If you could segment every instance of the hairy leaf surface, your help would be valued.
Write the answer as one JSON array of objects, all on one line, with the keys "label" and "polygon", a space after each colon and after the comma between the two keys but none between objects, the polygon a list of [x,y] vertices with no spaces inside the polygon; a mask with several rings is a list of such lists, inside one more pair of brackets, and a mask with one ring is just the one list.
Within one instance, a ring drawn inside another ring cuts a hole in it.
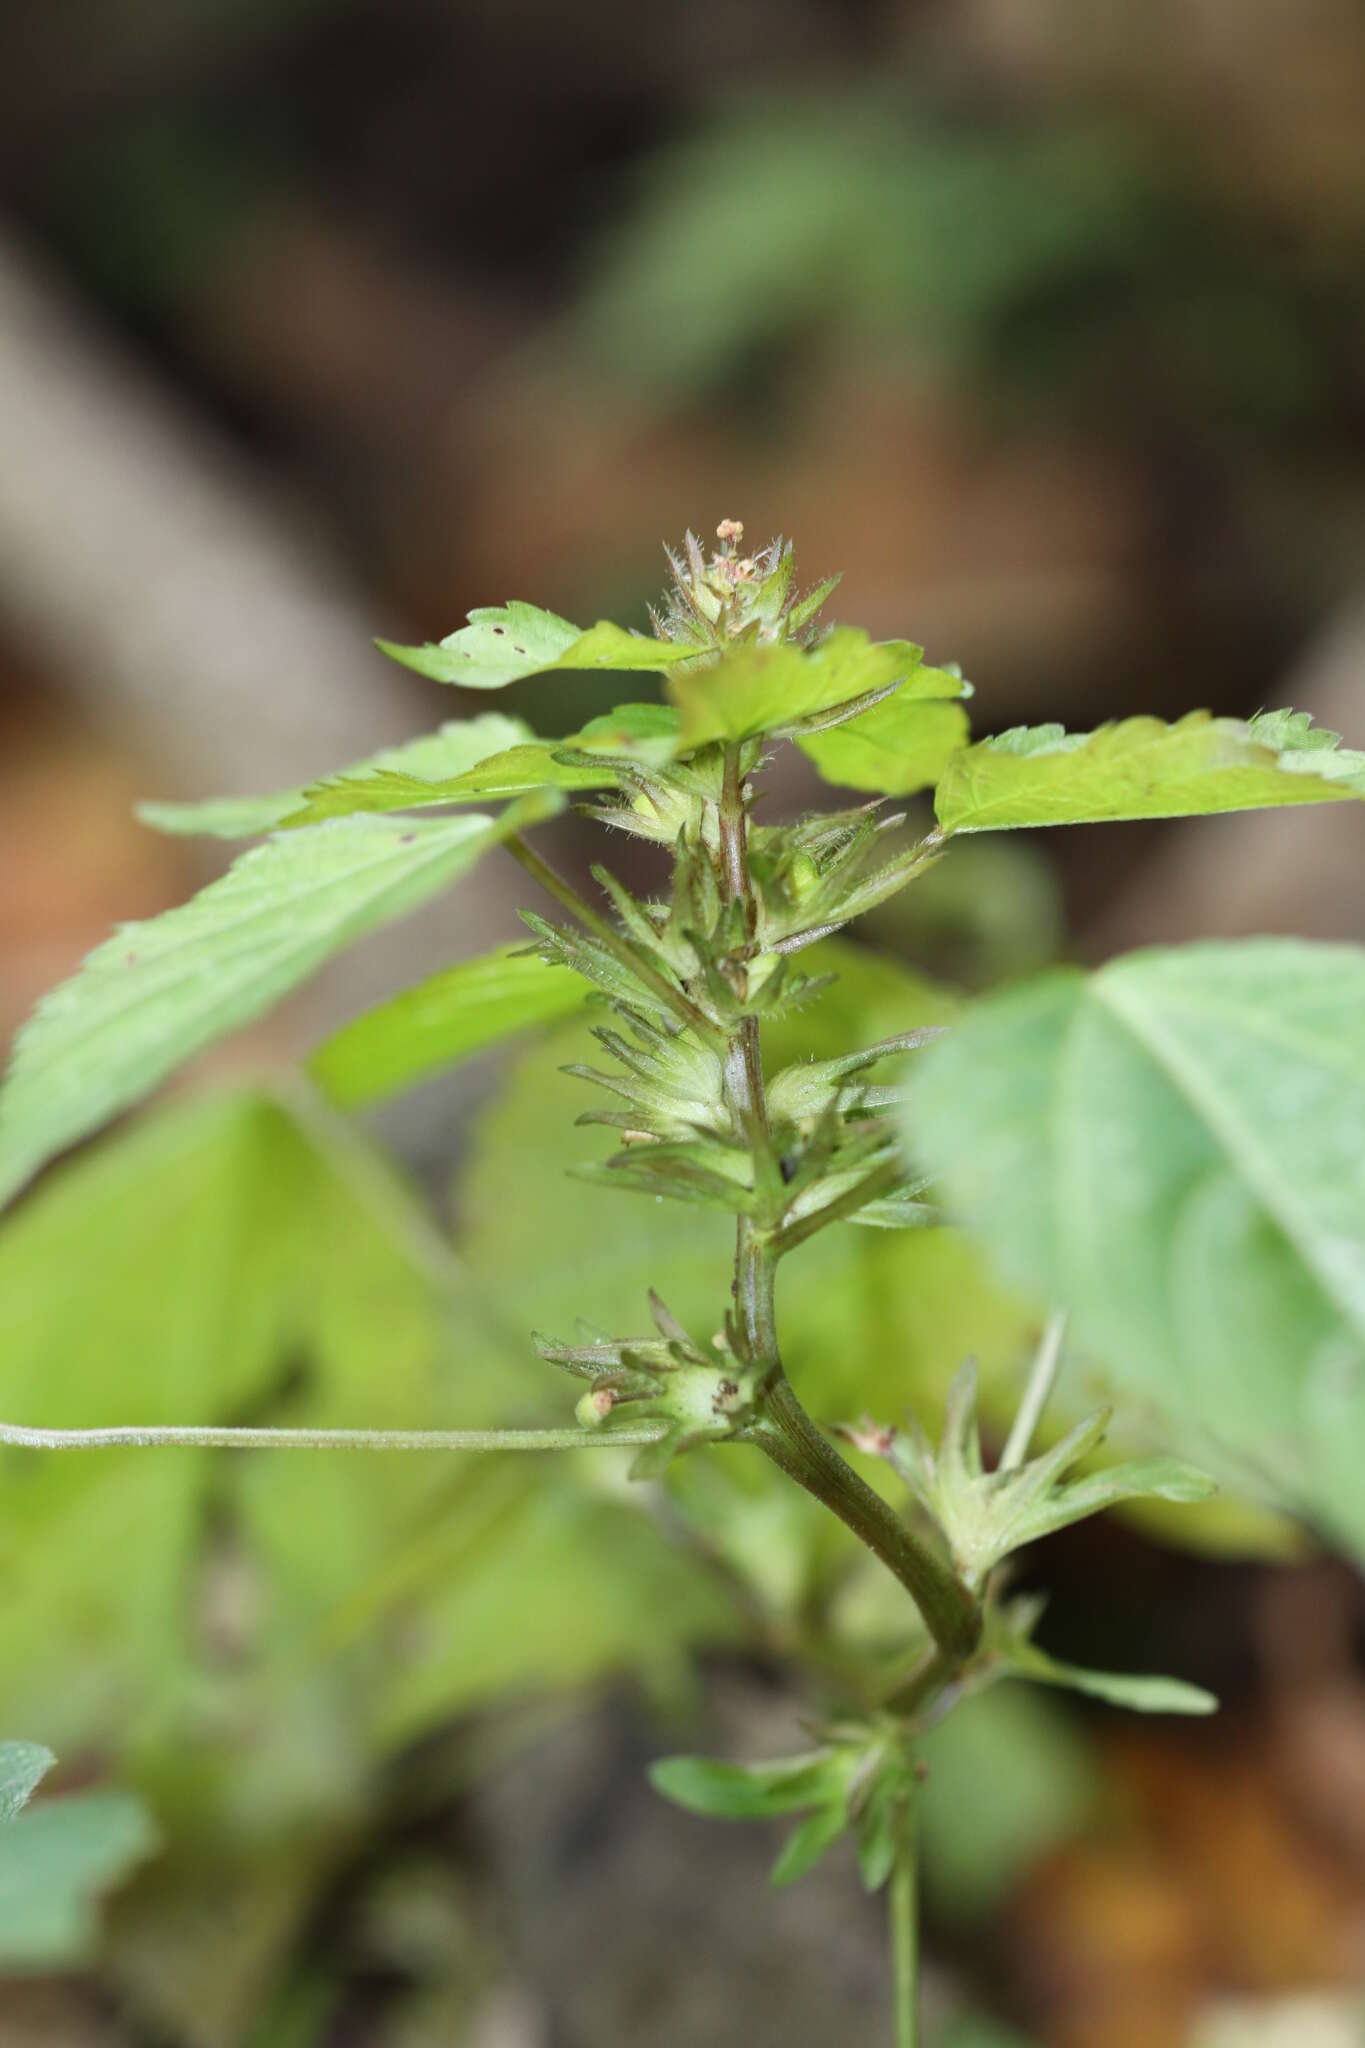
[{"label": "hairy leaf surface", "polygon": [[[922,649],[902,640],[874,644],[861,629],[837,628],[811,650],[791,643],[774,646],[754,644],[736,647],[714,664],[667,678],[668,693],[682,715],[682,744],[694,746],[713,741],[739,739],[775,730],[900,681],[907,689],[922,660]],[[952,691],[936,690],[928,694],[959,694],[963,685],[950,677]]]},{"label": "hairy leaf surface", "polygon": [[[969,733],[968,716],[959,704],[932,700],[932,691],[921,686],[926,679],[942,676],[947,684],[957,681],[943,671],[920,669],[895,693],[854,718],[815,734],[798,736],[797,743],[826,781],[840,786],[890,795],[910,795],[937,783],[953,756],[966,746]],[[942,691],[943,698],[958,694],[962,685]]]},{"label": "hairy leaf surface", "polygon": [[1083,734],[1068,734],[1058,725],[1014,729],[965,749],[948,763],[937,789],[938,820],[946,831],[968,832],[1061,824],[1206,814],[1365,796],[1365,753],[1340,748],[1336,734],[1313,729],[1305,713],[1273,712],[1244,721],[1196,711],[1170,725],[1152,717],[1136,717]]},{"label": "hairy leaf surface", "polygon": [[382,640],[376,643],[385,654],[433,680],[472,689],[497,689],[528,676],[556,670],[658,671],[695,656],[696,648],[678,646],[601,621],[585,631],[560,616],[515,599],[504,606],[471,611],[468,623],[435,645],[409,647]]},{"label": "hairy leaf surface", "polygon": [[125,926],[90,955],[74,977],[47,996],[17,1038],[11,1070],[0,1091],[0,1202],[16,1191],[45,1160],[140,1099],[194,1053],[262,1014],[336,952],[436,895],[519,822],[515,810],[495,822],[479,815],[425,821],[356,817],[272,839],[240,858],[227,874],[187,903],[144,923]]}]

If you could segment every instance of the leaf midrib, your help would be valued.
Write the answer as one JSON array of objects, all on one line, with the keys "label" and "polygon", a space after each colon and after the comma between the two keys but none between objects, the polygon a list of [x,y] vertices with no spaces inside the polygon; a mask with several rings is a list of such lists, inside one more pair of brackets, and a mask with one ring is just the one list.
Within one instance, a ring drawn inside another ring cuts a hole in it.
[{"label": "leaf midrib", "polygon": [[1236,1114],[1211,1076],[1152,1014],[1125,996],[1119,975],[1102,970],[1090,981],[1089,990],[1155,1061],[1223,1149],[1229,1161],[1269,1215],[1273,1217],[1345,1320],[1365,1335],[1365,1316],[1349,1290],[1343,1293],[1331,1263],[1321,1258],[1321,1229],[1309,1209],[1297,1199],[1243,1117]]}]

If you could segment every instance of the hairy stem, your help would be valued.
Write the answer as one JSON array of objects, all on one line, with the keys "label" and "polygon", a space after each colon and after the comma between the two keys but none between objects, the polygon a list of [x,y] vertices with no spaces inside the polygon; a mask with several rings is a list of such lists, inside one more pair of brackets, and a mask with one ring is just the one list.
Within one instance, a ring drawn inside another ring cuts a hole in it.
[{"label": "hairy stem", "polygon": [[87,1450],[122,1446],[257,1449],[478,1452],[511,1451],[541,1451],[648,1444],[667,1432],[665,1424],[642,1424],[597,1434],[581,1427],[510,1430],[389,1430],[206,1426],[121,1426],[79,1429],[42,1429],[0,1423],[0,1445],[43,1450]]},{"label": "hairy stem", "polygon": [[[973,1594],[848,1465],[805,1411],[785,1375],[777,1337],[774,1298],[775,1271],[782,1251],[811,1233],[801,1228],[778,1237],[744,1215],[738,1218],[733,1292],[748,1363],[761,1369],[765,1378],[765,1420],[752,1439],[793,1479],[835,1513],[891,1570],[913,1597],[938,1645],[954,1659],[968,1656],[979,1638],[982,1615]],[[781,1180],[769,1132],[756,1018],[746,1018],[730,1037],[725,1066],[727,1096],[737,1133],[750,1146],[756,1187],[780,1203]],[[727,898],[744,904],[746,928],[752,931],[756,919],[747,855],[747,819],[737,744],[726,746],[719,823],[722,879]],[[877,1175],[869,1175],[869,1193],[885,1191]]]},{"label": "hairy stem", "polygon": [[889,1916],[893,1969],[896,2048],[915,2048],[918,2041],[918,1952],[917,1839],[913,1800],[905,1800],[898,1806],[896,1818],[896,1854],[889,1886]]}]

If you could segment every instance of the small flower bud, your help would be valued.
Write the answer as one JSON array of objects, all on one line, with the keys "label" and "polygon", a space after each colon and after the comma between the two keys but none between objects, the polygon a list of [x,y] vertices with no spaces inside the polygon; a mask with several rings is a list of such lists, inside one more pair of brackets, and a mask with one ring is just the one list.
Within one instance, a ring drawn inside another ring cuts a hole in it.
[{"label": "small flower bud", "polygon": [[584,1394],[576,1405],[575,1413],[579,1423],[586,1428],[600,1428],[607,1422],[617,1402],[617,1394],[613,1388],[595,1388]]},{"label": "small flower bud", "polygon": [[728,518],[721,521],[716,530],[717,539],[723,543],[733,542],[738,543],[743,540],[744,526],[742,521]]}]

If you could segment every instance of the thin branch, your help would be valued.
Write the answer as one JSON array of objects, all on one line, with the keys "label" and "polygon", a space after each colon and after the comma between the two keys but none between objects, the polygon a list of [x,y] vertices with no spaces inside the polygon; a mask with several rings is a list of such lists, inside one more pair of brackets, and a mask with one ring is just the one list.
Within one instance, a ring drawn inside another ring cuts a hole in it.
[{"label": "thin branch", "polygon": [[664,1424],[617,1427],[601,1433],[576,1427],[496,1430],[388,1430],[205,1426],[124,1426],[78,1429],[43,1429],[0,1423],[0,1446],[42,1450],[90,1450],[128,1446],[255,1449],[476,1452],[560,1450],[648,1444],[667,1432]]},{"label": "thin branch", "polygon": [[883,1162],[871,1170],[864,1178],[835,1199],[799,1218],[775,1235],[774,1248],[780,1257],[795,1248],[828,1224],[849,1219],[870,1203],[892,1193],[904,1177],[904,1167],[895,1159]]}]

